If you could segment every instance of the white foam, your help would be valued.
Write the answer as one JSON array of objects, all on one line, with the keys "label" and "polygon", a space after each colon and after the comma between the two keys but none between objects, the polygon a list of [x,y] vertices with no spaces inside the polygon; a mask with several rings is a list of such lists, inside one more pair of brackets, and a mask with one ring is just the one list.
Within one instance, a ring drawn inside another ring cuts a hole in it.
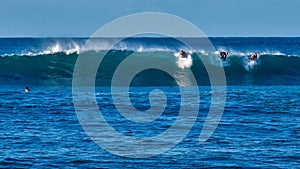
[{"label": "white foam", "polygon": [[59,43],[56,44],[52,46],[51,46],[44,51],[40,53],[42,54],[52,54],[60,52],[62,52],[62,49]]},{"label": "white foam", "polygon": [[208,56],[208,54],[205,50],[201,49],[203,50],[199,50],[199,54],[200,52],[203,56],[204,55]]},{"label": "white foam", "polygon": [[182,58],[180,54],[178,53],[174,53],[174,55],[176,58],[176,64],[177,64],[179,68],[183,69],[186,68],[190,68],[192,66],[193,62],[191,55],[189,54],[187,58]]},{"label": "white foam", "polygon": [[230,49],[229,51],[229,55],[231,55],[243,57],[250,56],[255,53],[258,53],[258,55],[267,55],[282,56],[286,56],[286,54],[279,51],[245,51],[243,52]]},{"label": "white foam", "polygon": [[75,43],[71,43],[67,45],[69,46],[61,47],[63,46],[59,43],[58,43],[54,44],[55,45],[49,47],[45,50],[41,52],[35,53],[29,52],[21,54],[24,55],[33,56],[42,55],[46,55],[58,53],[62,53],[61,52],[66,54],[67,55],[74,54],[72,53],[77,53],[77,54],[79,53],[81,48],[80,45],[79,45]]},{"label": "white foam", "polygon": [[269,52],[271,51],[267,51],[259,53],[262,55],[269,55],[280,56],[284,56],[287,55],[279,51],[275,51]]},{"label": "white foam", "polygon": [[143,48],[144,47],[140,46],[137,51],[140,52],[144,51],[143,50]]},{"label": "white foam", "polygon": [[257,66],[259,63],[259,58],[255,59],[256,60],[251,60],[247,58],[246,58],[244,62],[244,66],[247,71],[250,71],[254,69],[256,65]]}]

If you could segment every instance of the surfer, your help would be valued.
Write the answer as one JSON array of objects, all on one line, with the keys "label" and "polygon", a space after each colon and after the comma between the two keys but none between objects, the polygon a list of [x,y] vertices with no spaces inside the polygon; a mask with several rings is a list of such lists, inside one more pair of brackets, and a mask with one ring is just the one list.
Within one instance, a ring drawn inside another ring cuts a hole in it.
[{"label": "surfer", "polygon": [[181,50],[180,50],[179,54],[180,54],[182,58],[187,58],[188,56],[185,51]]},{"label": "surfer", "polygon": [[250,56],[250,60],[254,60],[257,59],[258,56],[257,53],[255,53]]},{"label": "surfer", "polygon": [[225,61],[228,55],[228,52],[223,51],[221,52],[220,53],[220,58],[224,60],[222,61]]},{"label": "surfer", "polygon": [[24,90],[26,93],[29,92],[30,92],[29,86],[28,88],[27,86]]}]

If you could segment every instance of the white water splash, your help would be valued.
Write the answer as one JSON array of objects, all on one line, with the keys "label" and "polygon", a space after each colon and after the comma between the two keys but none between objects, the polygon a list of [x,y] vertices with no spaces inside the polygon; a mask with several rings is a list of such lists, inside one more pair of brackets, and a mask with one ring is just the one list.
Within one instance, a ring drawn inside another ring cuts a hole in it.
[{"label": "white water splash", "polygon": [[248,59],[250,58],[245,58],[244,61],[244,66],[247,71],[249,71],[253,70],[256,66],[260,64],[259,60],[259,56],[258,55],[257,59],[253,60]]},{"label": "white water splash", "polygon": [[179,68],[183,69],[186,68],[190,68],[192,66],[193,62],[191,55],[189,54],[187,58],[182,58],[180,54],[178,53],[174,53],[174,55],[176,58],[176,64],[177,64]]}]

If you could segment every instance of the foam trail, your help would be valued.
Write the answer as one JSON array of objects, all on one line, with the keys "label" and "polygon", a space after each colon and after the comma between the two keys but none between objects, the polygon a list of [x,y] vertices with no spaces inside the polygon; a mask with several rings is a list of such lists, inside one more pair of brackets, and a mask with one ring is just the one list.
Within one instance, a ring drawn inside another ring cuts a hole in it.
[{"label": "foam trail", "polygon": [[247,71],[251,71],[257,66],[260,64],[260,60],[259,59],[260,55],[258,55],[257,59],[253,60],[251,60],[247,57],[244,58],[244,67]]},{"label": "foam trail", "polygon": [[191,55],[189,54],[187,58],[182,58],[180,54],[178,53],[174,53],[174,55],[176,58],[176,64],[177,64],[179,68],[183,69],[186,68],[190,68],[192,66],[193,62]]}]

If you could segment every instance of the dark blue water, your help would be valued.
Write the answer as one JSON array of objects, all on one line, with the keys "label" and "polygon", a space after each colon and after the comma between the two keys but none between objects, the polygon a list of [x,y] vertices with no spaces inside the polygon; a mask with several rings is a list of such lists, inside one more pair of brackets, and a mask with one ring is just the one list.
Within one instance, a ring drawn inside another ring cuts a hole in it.
[{"label": "dark blue water", "polygon": [[[131,158],[113,154],[96,144],[83,129],[75,111],[72,94],[72,85],[73,69],[80,50],[87,39],[46,39],[26,38],[8,39],[0,39],[0,87],[1,98],[0,107],[1,116],[0,121],[0,168],[136,168],[231,168],[235,167],[258,168],[300,168],[300,118],[300,79],[299,69],[300,61],[300,38],[210,38],[216,50],[228,50],[230,54],[224,66],[227,85],[227,91],[225,107],[221,120],[212,136],[205,142],[199,142],[199,136],[209,111],[212,105],[212,91],[207,74],[201,62],[197,59],[197,55],[206,58],[215,56],[212,52],[206,55],[197,44],[197,39],[191,39],[195,45],[190,54],[193,62],[190,68],[195,75],[200,93],[200,105],[195,102],[181,103],[180,92],[176,83],[171,77],[156,70],[145,72],[136,76],[131,85],[129,97],[133,106],[140,111],[147,111],[150,107],[149,92],[159,88],[164,92],[168,100],[163,114],[155,122],[142,124],[131,122],[120,115],[115,106],[111,94],[110,82],[113,71],[125,57],[131,54],[138,58],[160,57],[167,58],[168,63],[178,66],[173,52],[185,46],[171,39],[129,39],[109,52],[97,73],[95,95],[97,100],[97,104],[101,110],[106,121],[116,130],[129,137],[150,137],[162,133],[170,127],[175,121],[182,103],[192,107],[199,107],[197,116],[192,128],[179,144],[166,152],[152,157],[142,158]],[[259,53],[259,58],[254,66],[247,66],[247,56],[254,52]],[[87,51],[93,53],[106,51],[105,45],[99,45],[99,50]],[[185,69],[178,68],[178,77],[185,78]],[[155,97],[156,102],[151,102],[154,107],[159,106],[163,103]],[[32,90],[27,93],[23,91],[26,85]],[[122,144],[122,140],[116,140],[121,143],[120,149],[129,145]],[[184,130],[184,126],[177,131]]]},{"label": "dark blue water", "polygon": [[[284,168],[299,167],[299,148],[300,128],[299,117],[300,113],[299,104],[300,88],[296,86],[250,86],[246,87],[234,86],[228,88],[226,106],[221,122],[211,138],[204,143],[200,144],[198,138],[204,120],[210,106],[209,88],[200,86],[201,96],[201,102],[198,117],[194,126],[191,131],[179,145],[164,154],[149,158],[141,159],[136,159],[116,156],[100,148],[88,137],[81,127],[74,111],[70,88],[52,88],[34,87],[30,93],[24,93],[21,88],[1,89],[2,100],[0,109],[2,117],[0,134],[2,142],[0,143],[1,155],[0,168],[27,167],[87,167],[91,168],[106,167],[112,168],[119,167],[172,167],[176,168],[205,167],[277,167]],[[96,98],[103,104],[109,104],[108,93],[107,98]],[[114,121],[119,127],[123,125],[121,120],[114,116]],[[141,133],[148,133],[150,129],[141,129]],[[146,94],[142,89],[138,89],[140,95]],[[176,116],[170,113],[163,116],[170,117]],[[99,91],[107,91],[107,88],[100,88]],[[167,128],[162,127],[157,129],[162,131]],[[165,88],[170,93],[172,89]],[[139,100],[137,96],[132,100]],[[120,128],[125,131],[129,129]]]}]

